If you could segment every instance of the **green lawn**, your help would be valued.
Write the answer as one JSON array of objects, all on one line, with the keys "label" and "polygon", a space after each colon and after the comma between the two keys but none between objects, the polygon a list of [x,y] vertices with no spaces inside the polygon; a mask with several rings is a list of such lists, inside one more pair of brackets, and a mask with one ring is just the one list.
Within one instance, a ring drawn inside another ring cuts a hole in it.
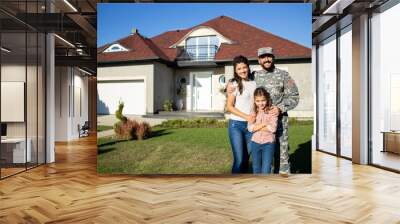
[{"label": "green lawn", "polygon": [[[111,138],[102,138],[98,139],[98,173],[105,173],[149,174],[230,174],[231,170],[232,156],[226,128],[176,128],[178,129],[154,128],[152,137],[148,139],[140,141],[135,140],[129,141],[118,141]],[[308,124],[306,125],[292,125],[289,130],[290,148],[292,167],[292,173],[311,173],[311,143],[312,125]]]},{"label": "green lawn", "polygon": [[109,130],[113,129],[113,126],[102,125],[98,125],[97,128],[97,132],[106,131],[104,130]]}]

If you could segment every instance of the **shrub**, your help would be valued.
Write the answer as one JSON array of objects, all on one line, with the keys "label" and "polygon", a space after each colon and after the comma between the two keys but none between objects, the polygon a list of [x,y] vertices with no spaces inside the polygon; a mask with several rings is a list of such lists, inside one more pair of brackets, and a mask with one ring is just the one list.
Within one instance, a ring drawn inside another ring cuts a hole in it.
[{"label": "shrub", "polygon": [[105,131],[108,130],[112,130],[113,128],[113,126],[105,125],[97,125],[97,132]]},{"label": "shrub", "polygon": [[163,106],[164,111],[173,111],[173,105],[172,100],[165,100]]},{"label": "shrub", "polygon": [[142,122],[138,123],[137,121],[129,119],[125,122],[120,121],[115,123],[114,126],[114,131],[117,139],[124,140],[132,140],[136,138],[136,139],[141,140],[149,137],[151,133],[151,126],[146,122]]},{"label": "shrub", "polygon": [[206,118],[197,118],[195,119],[186,119],[168,120],[163,122],[159,125],[157,126],[164,128],[225,128],[229,125],[227,125],[227,121],[225,120],[220,121],[216,119]]},{"label": "shrub", "polygon": [[134,120],[127,119],[125,123],[121,121],[114,124],[114,131],[118,139],[129,140],[133,139],[133,137],[136,137],[136,130],[138,129],[139,123]]},{"label": "shrub", "polygon": [[119,138],[122,134],[123,132],[122,127],[122,122],[118,121],[120,122],[116,122],[113,126],[113,128],[115,135]]},{"label": "shrub", "polygon": [[135,133],[138,140],[141,140],[149,137],[151,132],[151,126],[146,122],[140,122],[136,130],[136,133]]},{"label": "shrub", "polygon": [[[197,118],[195,119],[185,119],[167,120],[161,123],[158,127],[165,128],[227,128],[228,126],[228,120],[219,120],[211,118]],[[289,125],[312,125],[314,121],[310,120],[299,120],[295,118],[290,118],[289,121]]]},{"label": "shrub", "polygon": [[298,118],[290,117],[289,120],[289,125],[312,125],[314,121],[312,120],[299,120]]},{"label": "shrub", "polygon": [[126,117],[122,114],[124,106],[123,100],[122,102],[121,99],[118,103],[118,108],[115,112],[115,114],[116,118],[122,122],[126,122],[127,121],[127,117]]}]

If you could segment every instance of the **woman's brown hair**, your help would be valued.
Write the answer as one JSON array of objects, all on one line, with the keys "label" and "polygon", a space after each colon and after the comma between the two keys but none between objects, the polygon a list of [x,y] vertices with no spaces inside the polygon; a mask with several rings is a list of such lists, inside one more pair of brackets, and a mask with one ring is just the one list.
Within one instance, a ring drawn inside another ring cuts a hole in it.
[{"label": "woman's brown hair", "polygon": [[267,102],[265,107],[264,110],[265,111],[267,111],[271,109],[272,104],[270,95],[266,90],[266,89],[262,87],[257,87],[259,88],[256,88],[253,95],[254,97],[254,103],[253,107],[256,114],[256,116],[258,112],[256,103],[255,102],[255,97],[259,97],[261,96],[265,97]]},{"label": "woman's brown hair", "polygon": [[250,78],[250,68],[249,63],[247,58],[241,55],[240,55],[238,56],[237,56],[233,59],[234,75],[233,79],[231,79],[231,82],[236,81],[237,84],[238,82],[238,86],[240,94],[242,94],[243,90],[243,86],[242,81],[243,80],[236,72],[236,68],[238,64],[243,63],[247,65],[248,69],[248,78]]}]

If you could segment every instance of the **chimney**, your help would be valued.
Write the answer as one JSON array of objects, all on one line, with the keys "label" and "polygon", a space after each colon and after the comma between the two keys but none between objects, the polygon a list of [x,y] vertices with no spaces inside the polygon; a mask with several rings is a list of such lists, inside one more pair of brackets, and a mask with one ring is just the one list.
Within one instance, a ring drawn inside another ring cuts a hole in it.
[{"label": "chimney", "polygon": [[132,28],[131,31],[131,35],[137,34],[139,32],[138,29],[134,28]]}]

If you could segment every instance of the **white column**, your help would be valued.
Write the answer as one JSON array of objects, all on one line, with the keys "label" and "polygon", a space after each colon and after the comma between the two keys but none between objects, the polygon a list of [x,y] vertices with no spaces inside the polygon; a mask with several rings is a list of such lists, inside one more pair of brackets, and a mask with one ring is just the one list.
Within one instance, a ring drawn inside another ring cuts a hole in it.
[{"label": "white column", "polygon": [[54,34],[47,34],[46,39],[46,61],[47,65],[46,70],[46,113],[47,117],[46,118],[46,163],[51,163],[55,161],[55,146],[54,142],[55,136],[55,54],[55,50]]},{"label": "white column", "polygon": [[317,49],[315,45],[313,45],[312,48],[312,83],[313,103],[313,111],[314,123],[313,127],[312,144],[312,150],[316,150],[316,135],[317,137],[316,129],[317,109],[316,111],[317,105],[317,85],[316,81],[317,69],[316,71],[317,65],[317,59],[316,55],[317,53]]},{"label": "white column", "polygon": [[363,164],[368,164],[368,15],[365,14],[353,20],[352,28],[353,32],[352,37],[352,71],[353,75],[352,84],[352,91],[353,99],[352,104],[353,108],[352,113],[352,159],[354,163]]},{"label": "white column", "polygon": [[155,72],[156,67],[155,64],[151,64],[152,68],[151,69],[152,72],[147,74],[146,77],[145,83],[146,87],[146,113],[153,114],[155,111],[155,97],[154,92],[158,90],[154,89],[156,88],[156,82],[155,84],[156,78],[155,79],[156,73],[155,75],[156,71]]},{"label": "white column", "polygon": [[193,84],[194,86],[193,78],[193,74],[191,71],[189,74],[189,85],[187,86],[186,105],[186,110],[190,112],[191,111],[193,111],[193,89],[194,91]]},{"label": "white column", "polygon": [[[50,163],[55,162],[55,101],[55,41],[53,32],[46,35],[46,163]],[[54,6],[50,1],[46,1],[46,12],[54,12],[55,10]]]}]

